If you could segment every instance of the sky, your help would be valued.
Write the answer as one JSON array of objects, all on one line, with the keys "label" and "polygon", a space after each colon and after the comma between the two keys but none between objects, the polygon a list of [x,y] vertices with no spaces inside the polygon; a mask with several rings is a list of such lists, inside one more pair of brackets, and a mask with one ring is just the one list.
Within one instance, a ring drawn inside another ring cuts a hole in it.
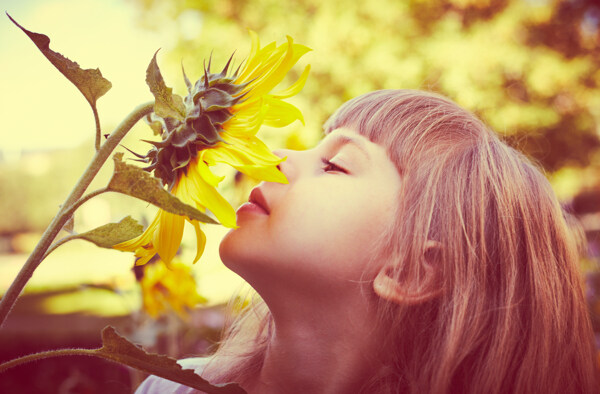
[{"label": "sky", "polygon": [[[169,41],[175,35],[150,32],[138,25],[136,9],[126,0],[0,0],[1,8],[27,29],[50,37],[50,48],[76,62],[84,69],[99,68],[103,76],[112,82],[113,88],[97,102],[103,133],[107,133],[137,105],[153,99],[144,81],[146,68],[156,50],[160,48],[169,49],[174,43]],[[95,127],[91,108],[83,96],[42,54],[28,37],[3,14],[0,18],[0,132],[0,150],[4,158],[18,156],[20,152],[73,147],[93,139]]]}]

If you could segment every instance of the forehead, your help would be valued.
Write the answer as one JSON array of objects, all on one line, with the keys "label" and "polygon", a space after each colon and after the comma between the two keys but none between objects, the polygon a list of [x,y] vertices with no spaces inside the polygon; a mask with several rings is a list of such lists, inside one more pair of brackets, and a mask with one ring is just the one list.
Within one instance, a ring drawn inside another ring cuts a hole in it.
[{"label": "forehead", "polygon": [[327,133],[321,144],[334,148],[338,148],[345,145],[356,147],[370,159],[375,157],[379,160],[392,163],[395,169],[398,174],[403,174],[402,166],[399,165],[400,162],[398,149],[391,149],[391,147],[398,146],[397,141],[393,141],[383,138],[371,140],[370,136],[362,134],[351,127],[343,126],[338,128],[332,129]]},{"label": "forehead", "polygon": [[340,149],[346,146],[353,148],[368,160],[379,166],[386,166],[389,164],[393,164],[386,149],[381,145],[372,141],[350,128],[342,127],[331,131],[323,140],[321,143],[327,149]]},{"label": "forehead", "polygon": [[354,129],[346,127],[341,127],[330,131],[326,135],[322,141],[322,143],[331,143],[352,144],[357,145],[363,147],[368,143],[372,143],[369,139],[355,131]]},{"label": "forehead", "polygon": [[369,139],[361,135],[350,128],[343,127],[333,130],[325,136],[321,143],[322,144],[335,148],[339,148],[347,146],[356,148],[368,156],[371,149],[373,149],[368,146],[374,144]]}]

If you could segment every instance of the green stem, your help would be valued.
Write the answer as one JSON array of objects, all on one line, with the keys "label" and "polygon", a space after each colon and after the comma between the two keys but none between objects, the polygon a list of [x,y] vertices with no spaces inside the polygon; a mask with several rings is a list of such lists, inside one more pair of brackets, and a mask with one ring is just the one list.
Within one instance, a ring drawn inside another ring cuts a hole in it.
[{"label": "green stem", "polygon": [[98,151],[81,177],[42,236],[35,248],[0,301],[0,328],[12,309],[18,297],[35,270],[39,265],[51,244],[72,214],[71,208],[81,197],[109,156],[129,130],[142,118],[153,111],[154,102],[150,102],[139,106],[130,113],[117,127]]},{"label": "green stem", "polygon": [[69,355],[76,355],[95,356],[96,350],[94,349],[59,349],[61,350],[46,351],[28,355],[15,359],[11,360],[0,365],[0,373],[17,366],[23,364],[48,358]]}]

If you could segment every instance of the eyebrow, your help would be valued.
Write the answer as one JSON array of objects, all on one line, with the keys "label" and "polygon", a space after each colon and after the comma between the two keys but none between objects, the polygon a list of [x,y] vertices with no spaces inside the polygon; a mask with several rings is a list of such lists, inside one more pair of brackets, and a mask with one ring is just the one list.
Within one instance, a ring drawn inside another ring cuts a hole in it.
[{"label": "eyebrow", "polygon": [[333,148],[339,149],[344,146],[351,145],[357,148],[364,154],[367,159],[370,159],[370,156],[363,141],[351,137],[346,135],[337,135],[330,138],[334,141],[332,141]]}]

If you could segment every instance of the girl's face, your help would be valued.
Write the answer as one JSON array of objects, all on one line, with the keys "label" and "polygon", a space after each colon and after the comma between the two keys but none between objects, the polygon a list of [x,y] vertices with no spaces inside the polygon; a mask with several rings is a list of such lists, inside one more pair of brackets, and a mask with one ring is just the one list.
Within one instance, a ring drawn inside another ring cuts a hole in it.
[{"label": "girl's face", "polygon": [[314,149],[303,151],[280,151],[275,153],[288,158],[279,165],[290,184],[262,183],[252,191],[248,202],[237,210],[238,228],[230,231],[221,243],[220,252],[224,263],[247,280],[260,293],[263,287],[297,288],[321,294],[326,291],[365,279],[372,280],[380,266],[369,267],[368,263],[375,253],[378,239],[393,223],[401,183],[400,176],[383,147],[374,143],[350,129],[335,129]]}]

